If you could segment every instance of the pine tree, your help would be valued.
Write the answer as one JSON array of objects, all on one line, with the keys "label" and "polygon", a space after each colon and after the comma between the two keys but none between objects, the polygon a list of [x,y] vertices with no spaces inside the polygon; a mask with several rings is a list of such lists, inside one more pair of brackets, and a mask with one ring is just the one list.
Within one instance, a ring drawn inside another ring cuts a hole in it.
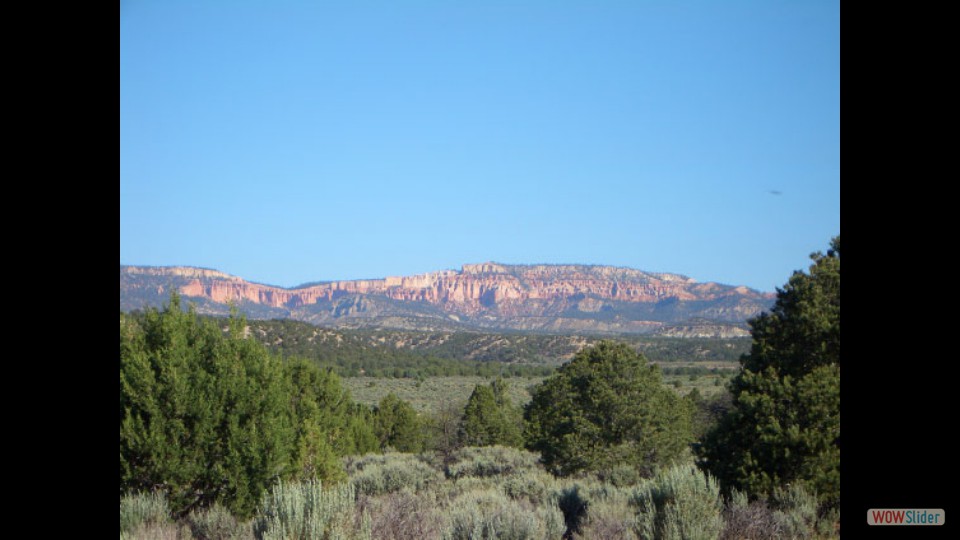
[{"label": "pine tree", "polygon": [[787,484],[799,484],[818,494],[822,502],[834,504],[839,501],[840,434],[840,236],[833,240],[828,254],[814,253],[809,273],[795,272],[785,287],[778,290],[776,303],[770,311],[751,321],[753,342],[750,353],[741,359],[743,370],[731,383],[734,407],[705,438],[698,452],[702,466],[718,478],[728,488],[736,488],[759,497]]}]

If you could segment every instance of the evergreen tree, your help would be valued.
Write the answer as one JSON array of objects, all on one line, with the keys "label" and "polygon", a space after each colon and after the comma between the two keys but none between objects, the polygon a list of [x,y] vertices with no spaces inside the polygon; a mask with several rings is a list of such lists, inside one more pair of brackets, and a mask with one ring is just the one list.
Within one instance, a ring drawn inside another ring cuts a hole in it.
[{"label": "evergreen tree", "polygon": [[776,302],[772,310],[751,321],[753,343],[750,353],[741,359],[743,370],[731,383],[734,407],[707,436],[698,451],[702,466],[722,481],[726,487],[743,490],[754,496],[772,493],[774,488],[788,484],[798,484],[817,492],[824,503],[839,502],[840,427],[840,236],[833,240],[828,254],[814,253],[809,273],[795,272],[783,289],[778,289]]},{"label": "evergreen tree", "polygon": [[421,424],[416,412],[410,404],[402,400],[391,392],[381,400],[375,411],[374,420],[374,430],[380,442],[381,449],[385,450],[389,447],[401,452],[419,452],[423,450],[423,439],[421,431]]},{"label": "evergreen tree", "polygon": [[608,469],[618,465],[631,465],[648,476],[659,466],[676,461],[691,440],[690,407],[672,392],[662,386],[660,372],[655,366],[648,366],[644,357],[626,345],[605,341],[593,347],[584,349],[537,388],[525,411],[526,426],[525,437],[529,449],[540,452],[545,465],[557,474],[568,475],[579,471]]},{"label": "evergreen tree", "polygon": [[462,443],[467,446],[488,446],[497,445],[518,447],[522,444],[521,425],[522,419],[518,410],[512,405],[507,394],[507,386],[501,377],[487,385],[477,385],[467,402],[459,430]]},{"label": "evergreen tree", "polygon": [[120,492],[165,490],[173,510],[181,514],[219,500],[240,516],[250,516],[264,490],[289,470],[292,436],[286,380],[280,360],[270,356],[261,344],[243,337],[244,320],[232,317],[227,337],[213,322],[200,323],[193,309],[183,313],[176,293],[163,311],[148,310],[142,319],[121,318],[120,339]]},{"label": "evergreen tree", "polygon": [[348,416],[350,410],[349,393],[340,385],[339,378],[329,370],[322,370],[303,360],[291,360],[287,367],[291,385],[290,399],[296,437],[293,467],[297,477],[306,481],[315,477],[325,480],[340,480],[346,477],[338,457],[353,452],[352,433],[347,430]]}]

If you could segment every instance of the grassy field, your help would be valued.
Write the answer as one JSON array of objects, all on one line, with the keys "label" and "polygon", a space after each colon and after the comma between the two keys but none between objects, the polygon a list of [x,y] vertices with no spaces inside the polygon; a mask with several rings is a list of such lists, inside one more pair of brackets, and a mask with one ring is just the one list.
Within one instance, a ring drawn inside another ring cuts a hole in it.
[{"label": "grassy field", "polygon": [[[386,378],[358,377],[343,378],[343,382],[349,388],[354,399],[359,402],[369,405],[376,405],[383,397],[392,392],[402,399],[410,403],[418,412],[436,412],[445,402],[463,406],[477,384],[487,384],[493,379],[474,376],[461,377],[431,377],[423,380]],[[723,370],[722,374],[692,375],[664,375],[664,384],[683,395],[689,393],[693,388],[697,388],[701,396],[707,397],[723,390],[726,381],[734,374],[736,370]],[[544,379],[543,377],[521,377],[505,379],[509,383],[510,397],[514,404],[523,405],[531,399],[530,390]]]}]

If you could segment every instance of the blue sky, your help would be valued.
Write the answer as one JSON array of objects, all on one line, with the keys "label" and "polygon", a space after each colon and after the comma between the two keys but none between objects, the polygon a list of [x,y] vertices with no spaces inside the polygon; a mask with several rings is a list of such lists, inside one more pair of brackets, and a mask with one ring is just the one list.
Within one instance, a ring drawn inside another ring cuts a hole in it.
[{"label": "blue sky", "polygon": [[491,260],[506,263],[593,263],[681,273],[702,281],[716,281],[773,291],[840,232],[839,1],[733,1],[729,2],[605,1],[199,2],[131,0],[120,5],[120,264],[208,266],[257,281],[290,287],[308,281],[407,275]]}]

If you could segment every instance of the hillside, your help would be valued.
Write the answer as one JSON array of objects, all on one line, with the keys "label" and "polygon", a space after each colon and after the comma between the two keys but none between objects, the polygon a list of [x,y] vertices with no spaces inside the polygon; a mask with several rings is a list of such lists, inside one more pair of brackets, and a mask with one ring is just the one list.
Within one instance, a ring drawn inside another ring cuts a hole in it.
[{"label": "hillside", "polygon": [[506,265],[486,263],[464,265],[461,270],[447,270],[418,275],[368,280],[319,282],[288,289],[251,282],[216,270],[187,267],[120,266],[120,310],[127,311],[161,305],[174,289],[196,305],[198,312],[213,315],[227,314],[232,303],[253,319],[286,318],[341,328],[377,328],[428,331],[482,330],[535,332],[557,334],[659,334],[680,337],[735,337],[747,335],[745,321],[772,305],[772,295],[744,287],[699,282],[679,274],[655,273],[626,268],[586,265]]}]

